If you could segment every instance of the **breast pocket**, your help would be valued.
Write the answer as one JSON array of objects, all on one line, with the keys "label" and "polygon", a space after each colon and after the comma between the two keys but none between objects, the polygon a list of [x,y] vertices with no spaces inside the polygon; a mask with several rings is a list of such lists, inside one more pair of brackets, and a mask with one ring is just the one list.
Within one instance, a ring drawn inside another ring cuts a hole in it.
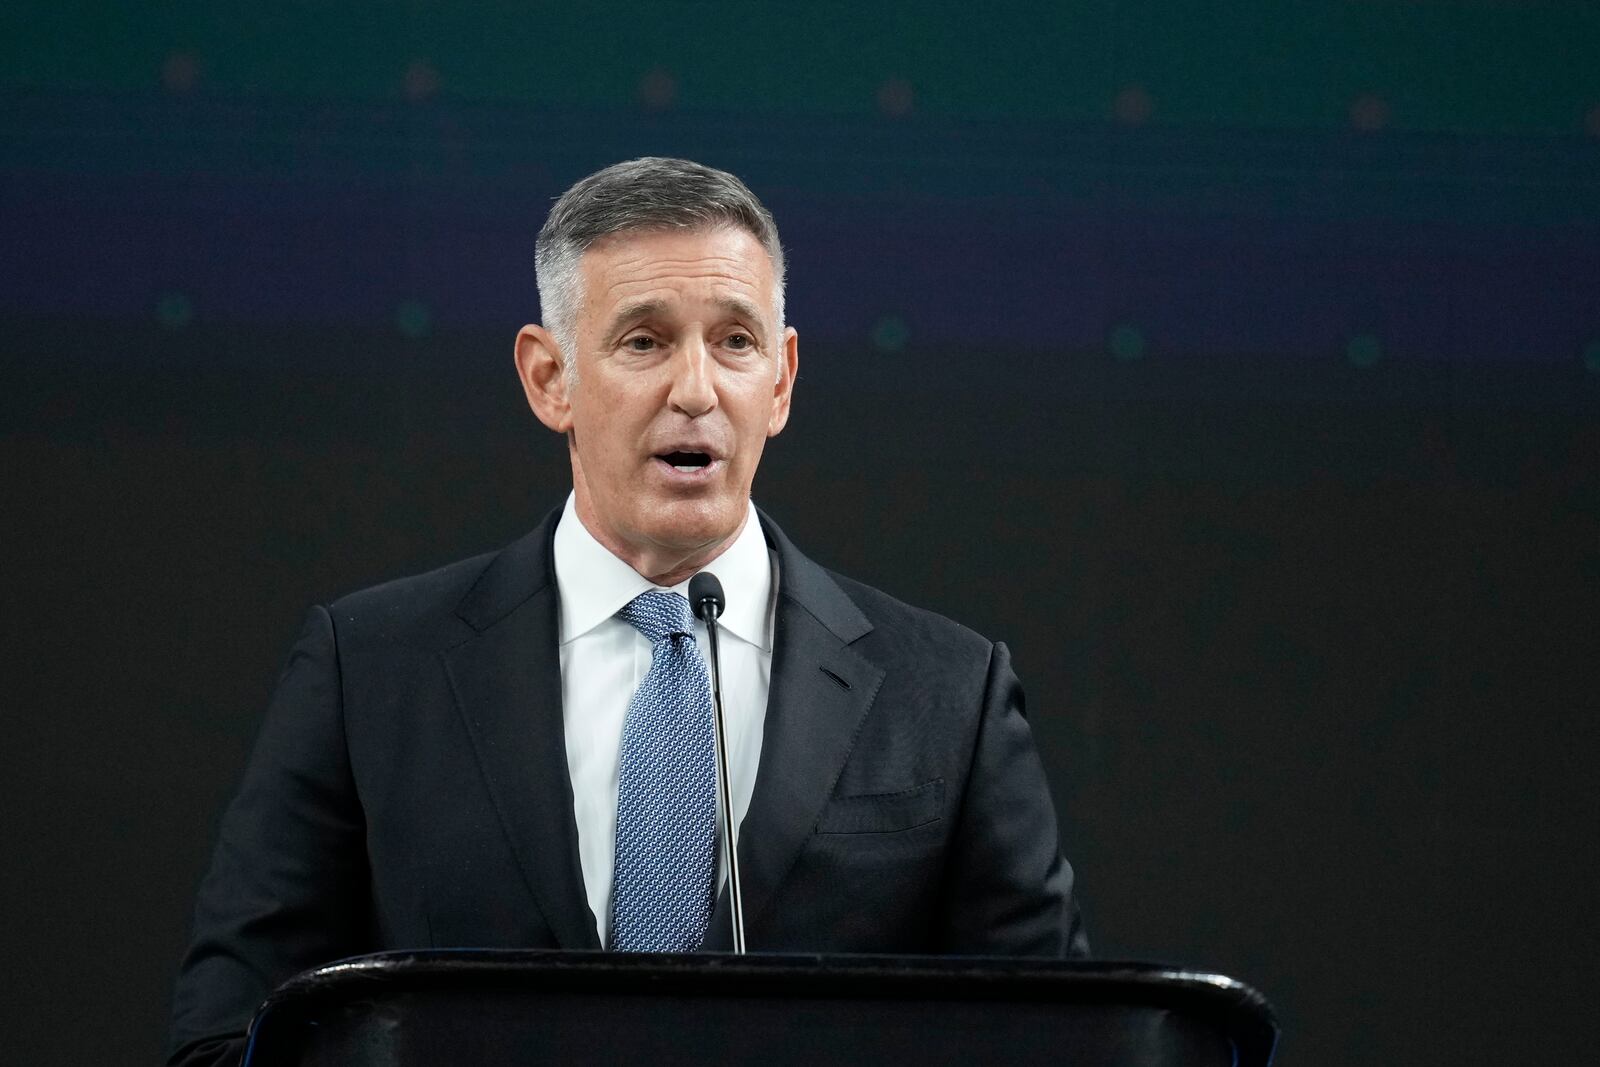
[{"label": "breast pocket", "polygon": [[892,792],[834,797],[825,808],[816,832],[827,835],[890,834],[913,829],[938,821],[941,817],[944,797],[944,780],[939,778],[908,789]]}]

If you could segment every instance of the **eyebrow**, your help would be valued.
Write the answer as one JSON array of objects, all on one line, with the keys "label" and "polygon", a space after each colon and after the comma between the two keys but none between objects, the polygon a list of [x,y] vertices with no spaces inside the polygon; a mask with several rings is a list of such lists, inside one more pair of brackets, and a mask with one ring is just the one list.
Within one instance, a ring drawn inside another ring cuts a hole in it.
[{"label": "eyebrow", "polygon": [[614,336],[630,323],[657,315],[666,310],[666,302],[659,300],[649,300],[626,305],[614,315],[608,327],[607,336]]},{"label": "eyebrow", "polygon": [[751,323],[754,331],[765,334],[764,323],[761,312],[752,302],[736,297],[717,299],[717,306],[739,318],[743,319]]},{"label": "eyebrow", "polygon": [[[613,316],[608,327],[607,336],[615,336],[627,326],[638,321],[662,314],[668,310],[667,302],[660,300],[646,300],[626,305]],[[764,324],[760,309],[750,301],[736,297],[726,297],[713,301],[716,307],[752,324],[751,329],[764,337]]]}]

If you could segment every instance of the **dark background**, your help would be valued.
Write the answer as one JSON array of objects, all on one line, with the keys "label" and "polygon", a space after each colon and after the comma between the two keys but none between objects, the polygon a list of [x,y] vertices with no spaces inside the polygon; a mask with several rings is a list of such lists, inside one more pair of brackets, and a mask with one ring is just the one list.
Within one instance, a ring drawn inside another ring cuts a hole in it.
[{"label": "dark background", "polygon": [[510,365],[516,327],[537,317],[532,241],[552,197],[591,169],[643,153],[684,155],[739,172],[776,212],[791,259],[790,316],[803,341],[794,419],[764,461],[756,497],[815,558],[1014,645],[1098,952],[1215,968],[1260,986],[1280,1010],[1283,1064],[1579,1061],[1592,1051],[1600,548],[1600,14],[1588,2],[1449,2],[811,3],[662,2],[616,9],[502,3],[20,4],[0,13],[0,531],[5,618],[0,785],[4,801],[5,1061],[30,1064],[155,1061],[195,884],[283,654],[307,603],[506,543],[559,503],[568,481],[563,449],[526,411]]}]

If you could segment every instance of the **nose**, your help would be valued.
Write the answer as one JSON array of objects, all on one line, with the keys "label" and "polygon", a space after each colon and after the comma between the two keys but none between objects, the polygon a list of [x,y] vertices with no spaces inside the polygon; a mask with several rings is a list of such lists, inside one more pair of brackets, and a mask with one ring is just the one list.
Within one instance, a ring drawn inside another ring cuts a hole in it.
[{"label": "nose", "polygon": [[697,418],[713,410],[717,404],[714,376],[715,364],[709,348],[703,339],[697,337],[679,346],[673,356],[671,366],[672,381],[668,400],[671,407],[691,418]]}]

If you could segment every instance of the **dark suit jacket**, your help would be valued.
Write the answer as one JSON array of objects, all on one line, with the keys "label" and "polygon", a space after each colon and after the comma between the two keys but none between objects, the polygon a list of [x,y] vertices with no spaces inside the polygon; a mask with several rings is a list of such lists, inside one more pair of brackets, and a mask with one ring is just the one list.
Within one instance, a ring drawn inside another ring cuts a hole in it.
[{"label": "dark suit jacket", "polygon": [[[175,1064],[234,1062],[253,1011],[277,983],[308,967],[353,954],[393,948],[470,946],[600,948],[582,883],[564,742],[552,536],[559,512],[505,550],[367,590],[312,610],[285,668],[198,897],[194,937],[177,982],[170,1050]],[[764,533],[780,559],[771,691],[757,781],[739,839],[748,947],[753,951],[1069,954],[1086,952],[1050,798],[1006,649],[942,617],[913,608],[811,563],[763,514]],[[731,947],[725,890],[712,917],[707,950]]]}]

